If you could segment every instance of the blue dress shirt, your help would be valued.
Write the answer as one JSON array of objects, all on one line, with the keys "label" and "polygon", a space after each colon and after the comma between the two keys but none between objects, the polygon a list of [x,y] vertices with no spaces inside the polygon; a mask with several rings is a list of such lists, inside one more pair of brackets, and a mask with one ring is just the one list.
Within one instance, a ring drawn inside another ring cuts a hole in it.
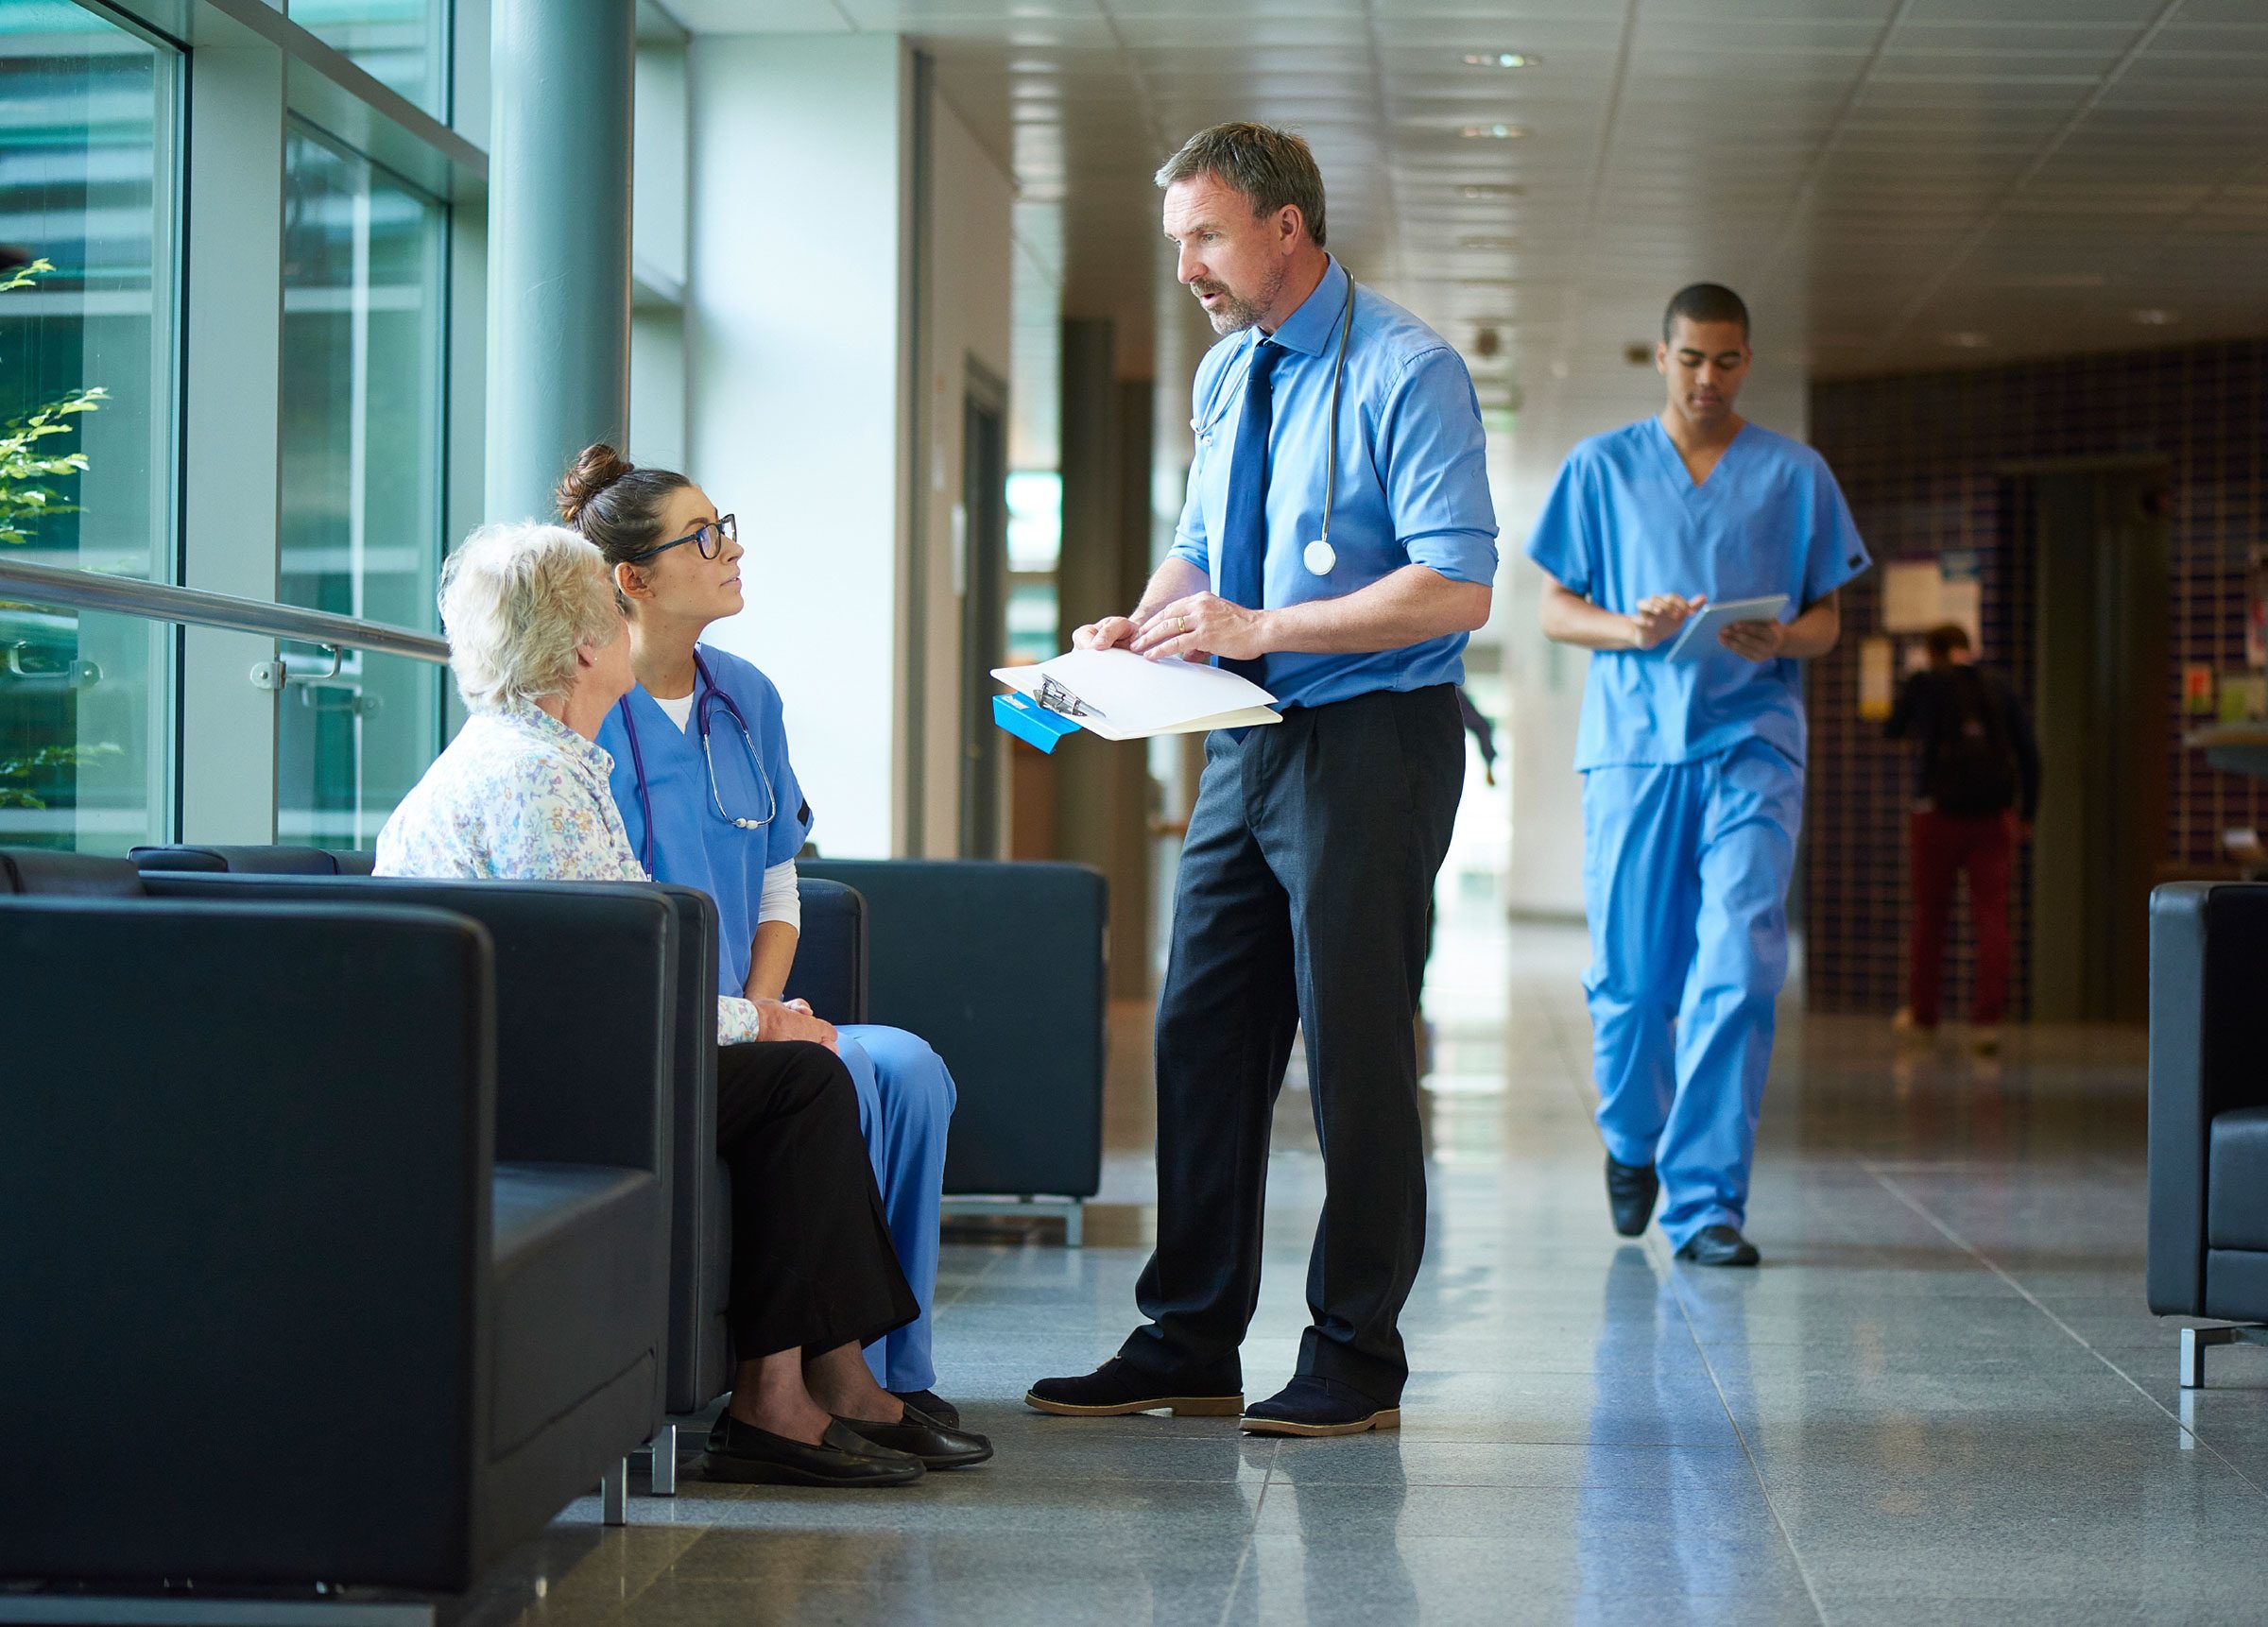
[{"label": "blue dress shirt", "polygon": [[[1659,420],[1652,417],[1579,442],[1563,466],[1528,543],[1528,555],[1565,588],[1613,612],[1630,614],[1643,598],[1670,592],[1725,602],[1785,593],[1785,622],[1863,573],[1871,561],[1832,472],[1814,450],[1752,423],[1743,425],[1705,481],[1696,486]],[[1807,758],[1801,663],[1789,658],[1753,663],[1712,642],[1695,655],[1670,659],[1671,641],[1650,651],[1599,651],[1591,655],[1577,741],[1576,769],[1695,762],[1726,754],[1749,737],[1761,738],[1798,765]]]},{"label": "blue dress shirt", "polygon": [[[1357,287],[1339,416],[1337,488],[1330,539],[1336,561],[1326,575],[1309,571],[1304,549],[1321,535],[1332,383],[1349,277],[1333,257],[1314,291],[1269,339],[1286,350],[1274,372],[1263,608],[1270,608],[1349,595],[1410,564],[1423,565],[1454,581],[1490,584],[1497,565],[1496,534],[1477,399],[1463,360],[1442,338],[1407,312],[1366,287]],[[1196,442],[1185,505],[1171,554],[1208,572],[1219,591],[1220,574],[1211,542],[1224,534],[1231,456],[1257,328],[1223,338],[1202,359],[1192,394]],[[1372,654],[1270,653],[1265,682],[1282,706],[1320,706],[1375,691],[1407,691],[1463,680],[1463,633]]]}]

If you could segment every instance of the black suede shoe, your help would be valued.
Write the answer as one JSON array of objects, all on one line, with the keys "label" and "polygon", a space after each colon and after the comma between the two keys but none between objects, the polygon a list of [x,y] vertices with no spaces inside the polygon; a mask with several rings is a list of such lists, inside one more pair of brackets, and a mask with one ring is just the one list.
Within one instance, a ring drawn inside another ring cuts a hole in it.
[{"label": "black suede shoe", "polygon": [[1705,1227],[1676,1251],[1676,1259],[1709,1266],[1730,1267],[1756,1267],[1761,1261],[1761,1254],[1733,1225],[1720,1224]]},{"label": "black suede shoe", "polygon": [[831,1487],[877,1487],[907,1484],[920,1479],[926,1470],[919,1458],[870,1443],[837,1421],[830,1423],[819,1445],[809,1445],[751,1426],[727,1415],[720,1419],[721,1430],[713,1430],[711,1446],[698,1464],[706,1479],[719,1481]]},{"label": "black suede shoe", "polygon": [[920,1411],[925,1416],[949,1429],[959,1429],[961,1419],[956,1408],[930,1390],[914,1392],[889,1392],[899,1400]]},{"label": "black suede shoe", "polygon": [[1181,1377],[1154,1378],[1134,1369],[1115,1356],[1091,1375],[1042,1379],[1032,1385],[1025,1397],[1026,1405],[1046,1413],[1068,1416],[1114,1416],[1164,1409],[1178,1416],[1237,1416],[1245,1408],[1240,1385]]},{"label": "black suede shoe", "polygon": [[871,1444],[918,1458],[929,1469],[947,1469],[973,1465],[991,1458],[994,1448],[987,1436],[951,1429],[907,1403],[902,1422],[889,1424],[837,1417],[837,1421]]},{"label": "black suede shoe", "polygon": [[1302,1375],[1295,1378],[1279,1395],[1246,1408],[1240,1427],[1246,1432],[1308,1437],[1328,1437],[1398,1429],[1400,1421],[1399,1407],[1383,1407],[1347,1385],[1324,1378]]},{"label": "black suede shoe", "polygon": [[1637,1237],[1643,1233],[1651,1218],[1659,1191],[1658,1174],[1654,1165],[1636,1166],[1620,1163],[1609,1153],[1606,1161],[1606,1183],[1614,1227],[1621,1236]]}]

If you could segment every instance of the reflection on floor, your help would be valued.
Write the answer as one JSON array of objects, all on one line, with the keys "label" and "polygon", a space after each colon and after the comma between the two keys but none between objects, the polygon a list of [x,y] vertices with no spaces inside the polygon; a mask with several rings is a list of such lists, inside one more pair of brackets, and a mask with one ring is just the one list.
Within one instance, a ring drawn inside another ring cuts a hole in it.
[{"label": "reflection on floor", "polygon": [[[675,1500],[633,1498],[629,1531],[601,1532],[593,1501],[576,1506],[475,1613],[480,1621],[558,1627],[595,1623],[1119,1623],[1883,1622],[2075,1622],[2259,1619],[2268,1578],[2268,1350],[2222,1351],[2190,1413],[2174,1385],[2174,1334],[2141,1304],[2143,1117],[2141,1036],[2111,1031],[2015,1032],[2001,1062],[1899,1053],[1883,1024],[1785,1014],[1749,1225],[1768,1262],[1761,1273],[1710,1275],[1673,1265],[1658,1236],[1624,1245],[1607,1228],[1589,1108],[1579,931],[1526,928],[1445,934],[1427,1000],[1436,1028],[1430,1105],[1435,1156],[1430,1255],[1405,1321],[1416,1369],[1400,1435],[1285,1443],[1241,1438],[1229,1420],[1043,1419],[1017,1404],[1031,1378],[1089,1367],[1125,1333],[1150,1190],[1140,1013],[1130,1014],[1114,1081],[1109,1186],[1083,1253],[1008,1234],[948,1247],[939,1327],[943,1391],[1000,1444],[995,1464],[887,1494],[800,1493],[685,1484]],[[1253,1393],[1271,1391],[1294,1357],[1318,1174],[1301,1094],[1286,1090],[1270,1188],[1270,1272],[1245,1363]]]}]

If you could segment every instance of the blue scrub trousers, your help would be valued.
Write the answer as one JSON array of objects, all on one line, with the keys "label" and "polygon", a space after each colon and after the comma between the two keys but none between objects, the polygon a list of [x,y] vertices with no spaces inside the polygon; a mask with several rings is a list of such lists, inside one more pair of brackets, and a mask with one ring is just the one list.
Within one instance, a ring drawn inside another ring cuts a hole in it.
[{"label": "blue scrub trousers", "polygon": [[958,1092],[943,1061],[926,1042],[905,1031],[883,1026],[858,1025],[838,1028],[839,1053],[856,1089],[861,1123],[899,1263],[920,1307],[919,1317],[866,1348],[868,1366],[883,1388],[903,1394],[934,1389],[936,1379],[933,1358],[934,1306],[940,1245],[941,1185],[950,1120]]},{"label": "blue scrub trousers", "polygon": [[1585,890],[1594,956],[1585,981],[1593,1028],[1599,1124],[1607,1152],[1622,1164],[1657,1166],[1663,1186],[1659,1225],[1675,1247],[1712,1224],[1744,1225],[1756,1129],[1775,1033],[1775,1005],[1788,965],[1786,904],[1801,815],[1803,770],[1777,748],[1752,739],[1717,757],[1683,764],[1597,767],[1585,774]]}]

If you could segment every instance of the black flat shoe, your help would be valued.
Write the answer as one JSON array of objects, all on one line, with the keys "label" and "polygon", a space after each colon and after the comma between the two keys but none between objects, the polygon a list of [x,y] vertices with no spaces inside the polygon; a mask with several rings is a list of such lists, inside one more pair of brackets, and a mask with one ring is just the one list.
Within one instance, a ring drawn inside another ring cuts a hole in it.
[{"label": "black flat shoe", "polygon": [[957,1409],[929,1389],[916,1392],[890,1392],[897,1400],[918,1409],[927,1417],[952,1430],[958,1430],[961,1421]]},{"label": "black flat shoe", "polygon": [[1331,1437],[1400,1428],[1399,1407],[1383,1407],[1344,1384],[1315,1376],[1299,1376],[1276,1396],[1245,1410],[1241,1427],[1246,1432],[1304,1437]]},{"label": "black flat shoe", "polygon": [[1112,1416],[1163,1410],[1178,1416],[1237,1416],[1245,1408],[1240,1385],[1234,1378],[1175,1376],[1154,1378],[1134,1369],[1115,1356],[1091,1375],[1042,1379],[1032,1385],[1024,1399],[1027,1405],[1040,1412],[1062,1416]]},{"label": "black flat shoe", "polygon": [[898,1423],[882,1423],[837,1417],[836,1421],[870,1444],[918,1458],[929,1469],[950,1469],[980,1464],[993,1456],[994,1448],[987,1436],[951,1429],[907,1402],[903,1420]]},{"label": "black flat shoe", "polygon": [[1721,1224],[1708,1226],[1689,1240],[1676,1253],[1676,1259],[1707,1266],[1727,1267],[1754,1267],[1761,1263],[1761,1254],[1733,1225]]},{"label": "black flat shoe", "polygon": [[1625,1237],[1638,1237],[1646,1229],[1658,1195],[1659,1184],[1657,1169],[1652,1164],[1636,1166],[1620,1163],[1609,1153],[1606,1161],[1606,1185],[1615,1231]]},{"label": "black flat shoe", "polygon": [[926,1471],[920,1459],[870,1443],[837,1421],[830,1423],[819,1445],[808,1445],[741,1422],[727,1415],[721,1419],[721,1443],[716,1430],[698,1467],[706,1479],[718,1481],[855,1488],[902,1485],[919,1480]]}]

